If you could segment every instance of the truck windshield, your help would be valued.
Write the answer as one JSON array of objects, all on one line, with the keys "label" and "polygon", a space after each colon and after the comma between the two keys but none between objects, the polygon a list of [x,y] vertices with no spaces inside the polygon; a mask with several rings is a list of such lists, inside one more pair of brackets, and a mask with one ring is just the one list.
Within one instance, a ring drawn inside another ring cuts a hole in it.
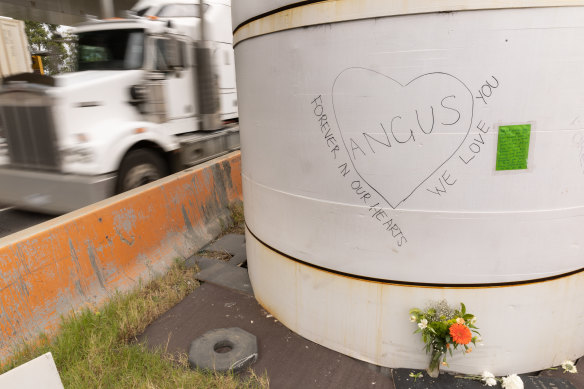
[{"label": "truck windshield", "polygon": [[136,69],[142,67],[144,52],[144,31],[140,29],[119,29],[115,30],[109,30],[85,32],[79,34],[78,45],[78,70],[123,70]]}]

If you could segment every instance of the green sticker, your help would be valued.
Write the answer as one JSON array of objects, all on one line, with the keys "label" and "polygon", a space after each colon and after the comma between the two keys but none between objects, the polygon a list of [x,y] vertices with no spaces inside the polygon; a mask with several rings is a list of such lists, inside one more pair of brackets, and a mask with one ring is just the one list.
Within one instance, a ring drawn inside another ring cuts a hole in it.
[{"label": "green sticker", "polygon": [[527,169],[528,156],[531,128],[531,124],[525,124],[521,125],[499,126],[497,151],[496,170],[510,170]]}]

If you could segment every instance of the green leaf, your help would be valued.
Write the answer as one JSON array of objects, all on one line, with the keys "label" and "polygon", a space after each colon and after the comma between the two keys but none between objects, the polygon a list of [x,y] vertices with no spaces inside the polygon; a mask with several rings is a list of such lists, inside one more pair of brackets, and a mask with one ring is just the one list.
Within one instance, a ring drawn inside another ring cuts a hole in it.
[{"label": "green leaf", "polygon": [[463,315],[466,313],[466,308],[464,304],[464,303],[461,302],[461,311]]},{"label": "green leaf", "polygon": [[421,313],[421,312],[418,308],[414,308],[409,311],[410,315],[420,315]]}]

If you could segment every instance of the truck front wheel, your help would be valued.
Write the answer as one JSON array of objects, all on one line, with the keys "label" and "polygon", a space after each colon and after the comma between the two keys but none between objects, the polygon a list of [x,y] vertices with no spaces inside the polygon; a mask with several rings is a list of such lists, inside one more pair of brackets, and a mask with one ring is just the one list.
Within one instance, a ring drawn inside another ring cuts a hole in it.
[{"label": "truck front wheel", "polygon": [[155,151],[147,149],[137,149],[129,152],[124,158],[120,166],[116,189],[116,193],[121,193],[138,187],[157,180],[167,175],[167,167],[165,162],[161,156]]}]

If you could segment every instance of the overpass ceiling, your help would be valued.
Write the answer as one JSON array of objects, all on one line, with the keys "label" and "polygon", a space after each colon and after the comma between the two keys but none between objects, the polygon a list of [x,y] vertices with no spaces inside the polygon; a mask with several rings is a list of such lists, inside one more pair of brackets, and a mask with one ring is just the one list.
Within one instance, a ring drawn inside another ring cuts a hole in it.
[{"label": "overpass ceiling", "polygon": [[122,16],[124,11],[130,9],[138,0],[30,0],[0,0],[0,15],[21,20],[29,20],[69,26],[79,23],[86,20],[86,15],[90,15],[98,17],[103,17],[102,10],[102,3],[106,2],[113,3],[113,7],[115,16]]}]

